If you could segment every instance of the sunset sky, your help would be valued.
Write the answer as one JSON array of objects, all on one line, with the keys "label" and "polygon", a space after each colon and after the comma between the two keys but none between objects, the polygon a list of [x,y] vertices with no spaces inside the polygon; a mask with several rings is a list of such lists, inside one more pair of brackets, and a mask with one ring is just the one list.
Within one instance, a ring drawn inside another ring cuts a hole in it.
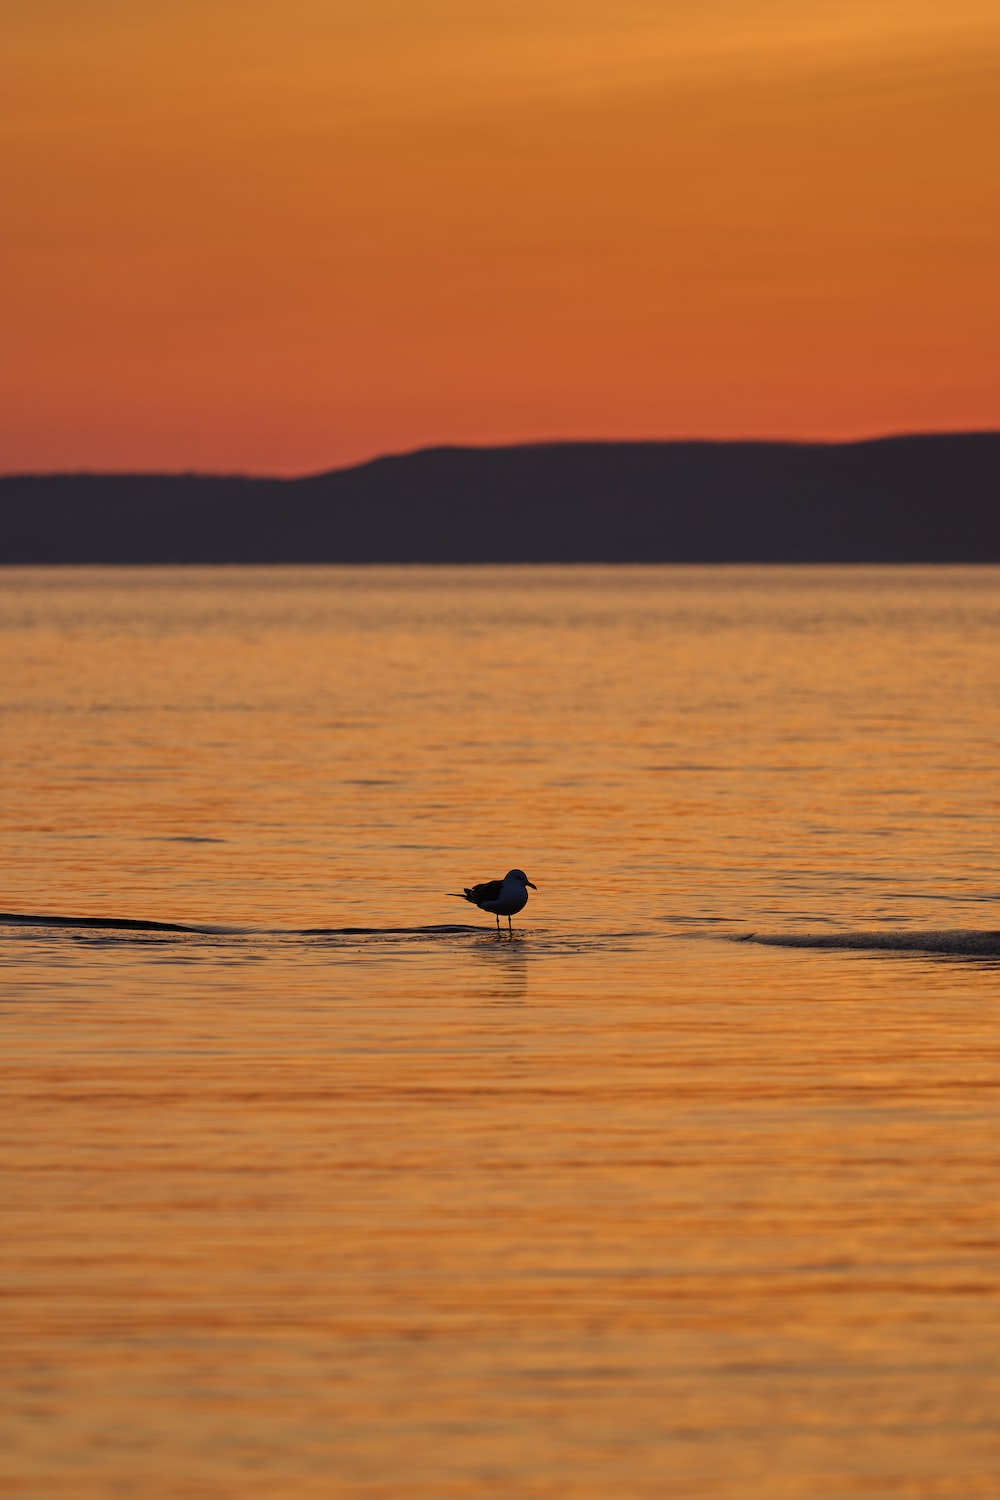
[{"label": "sunset sky", "polygon": [[0,48],[0,129],[4,214],[0,309],[0,470],[149,469],[303,473],[426,444],[576,437],[777,436],[835,438],[924,429],[1000,427],[1000,8],[989,0],[518,0],[6,0]]}]

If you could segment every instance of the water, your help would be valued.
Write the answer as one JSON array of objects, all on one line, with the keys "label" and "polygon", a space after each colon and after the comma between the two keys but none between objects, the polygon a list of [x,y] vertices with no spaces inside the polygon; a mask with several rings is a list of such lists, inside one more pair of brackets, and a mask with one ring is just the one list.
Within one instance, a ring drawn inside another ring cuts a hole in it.
[{"label": "water", "polygon": [[[3,1074],[0,1476],[17,1500],[174,1496],[386,1500],[697,1497],[737,1500],[995,1496],[1000,1491],[999,920],[1000,569],[326,569],[260,570],[10,570],[0,578],[5,795],[0,811]],[[539,886],[509,936],[450,892],[515,865]]]}]

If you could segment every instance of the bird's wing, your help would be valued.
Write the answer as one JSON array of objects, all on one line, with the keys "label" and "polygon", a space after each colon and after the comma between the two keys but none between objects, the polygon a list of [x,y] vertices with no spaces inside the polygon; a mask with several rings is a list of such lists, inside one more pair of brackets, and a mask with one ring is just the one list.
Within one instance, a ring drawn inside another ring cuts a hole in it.
[{"label": "bird's wing", "polygon": [[477,903],[487,900],[494,900],[499,896],[503,883],[500,879],[481,883],[467,890],[466,894],[469,899]]}]

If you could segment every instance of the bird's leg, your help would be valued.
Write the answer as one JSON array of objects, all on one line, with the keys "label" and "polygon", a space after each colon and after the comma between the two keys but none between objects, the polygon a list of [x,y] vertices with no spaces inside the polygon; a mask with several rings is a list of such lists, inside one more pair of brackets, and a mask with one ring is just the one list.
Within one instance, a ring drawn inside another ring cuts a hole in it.
[{"label": "bird's leg", "polygon": [[498,934],[500,930],[499,912],[495,913]]},{"label": "bird's leg", "polygon": [[512,923],[510,914],[508,914],[508,928],[512,933]]}]

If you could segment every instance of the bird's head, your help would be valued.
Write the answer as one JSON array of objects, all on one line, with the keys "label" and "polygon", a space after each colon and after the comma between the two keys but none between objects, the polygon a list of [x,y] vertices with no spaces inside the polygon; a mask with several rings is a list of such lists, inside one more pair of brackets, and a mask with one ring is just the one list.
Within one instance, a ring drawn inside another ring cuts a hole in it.
[{"label": "bird's head", "polygon": [[518,869],[508,871],[505,881],[515,881],[536,890],[538,888],[527,877],[525,873]]}]

